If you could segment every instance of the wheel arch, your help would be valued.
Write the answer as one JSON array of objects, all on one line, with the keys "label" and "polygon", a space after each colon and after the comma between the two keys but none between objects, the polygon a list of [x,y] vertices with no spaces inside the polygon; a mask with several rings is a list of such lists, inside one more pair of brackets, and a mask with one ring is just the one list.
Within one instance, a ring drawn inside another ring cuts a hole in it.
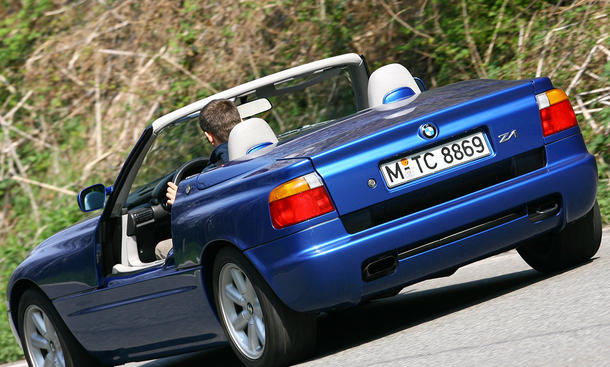
[{"label": "wheel arch", "polygon": [[214,298],[212,280],[213,282],[213,269],[214,261],[218,253],[222,248],[231,247],[241,252],[238,246],[231,242],[226,240],[220,240],[209,243],[205,248],[201,257],[202,279],[205,293],[208,299],[209,304],[218,319],[218,314]]},{"label": "wheel arch", "polygon": [[[247,365],[254,365],[245,362],[246,358],[249,362],[252,357],[245,354],[236,343],[226,325],[226,318],[221,315],[221,310],[216,308],[216,304],[221,302],[214,294],[214,288],[221,293],[221,284],[213,285],[214,274],[217,270],[221,274],[227,264],[235,265],[249,278],[257,297],[261,301],[260,305],[266,304],[267,311],[263,314],[270,318],[264,320],[276,320],[268,324],[264,321],[265,329],[274,335],[276,342],[265,346],[271,350],[266,357],[260,355],[253,358],[263,358],[267,361],[255,365],[267,365],[273,360],[273,365],[282,365],[296,361],[303,356],[307,355],[315,346],[316,326],[315,314],[299,313],[287,307],[270,286],[250,258],[237,246],[229,242],[221,242],[214,245],[204,258],[204,265],[208,273],[205,277],[207,289],[205,290],[213,306],[214,311],[227,337],[228,341],[239,359]],[[214,264],[215,259],[220,259],[220,264]],[[253,300],[251,304],[256,304]]]},{"label": "wheel arch", "polygon": [[31,362],[28,353],[27,346],[22,344],[21,337],[19,334],[19,307],[22,300],[26,296],[33,299],[34,303],[28,303],[28,305],[34,304],[43,310],[48,316],[53,327],[55,328],[64,352],[69,355],[68,359],[72,361],[71,363],[66,363],[66,365],[84,366],[101,366],[98,360],[91,356],[74,336],[72,332],[67,326],[63,318],[46,292],[36,283],[28,279],[20,279],[15,282],[10,291],[10,296],[9,300],[11,308],[11,319],[15,319],[15,331],[18,341],[24,352],[29,365]]},{"label": "wheel arch", "polygon": [[232,242],[227,240],[219,240],[210,243],[206,246],[201,257],[202,278],[204,290],[214,314],[218,317],[213,291],[213,276],[214,260],[222,248],[233,248],[241,253],[246,261],[248,261],[254,270],[259,274],[265,285],[273,294],[277,299],[285,305],[285,302],[279,297],[275,291],[267,282],[264,276],[262,275],[260,270],[244,252],[239,246]]},{"label": "wheel arch", "polygon": [[21,343],[19,337],[18,317],[19,307],[19,303],[24,293],[29,289],[33,288],[37,290],[46,296],[45,292],[34,282],[28,279],[19,279],[12,287],[9,296],[9,301],[11,322],[14,327],[14,331],[18,338],[19,343]]}]

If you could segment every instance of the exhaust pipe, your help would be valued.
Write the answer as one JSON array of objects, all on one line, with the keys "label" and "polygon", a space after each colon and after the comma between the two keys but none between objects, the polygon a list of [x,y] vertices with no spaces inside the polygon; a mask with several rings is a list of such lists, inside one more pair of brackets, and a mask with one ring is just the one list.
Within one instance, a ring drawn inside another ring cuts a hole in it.
[{"label": "exhaust pipe", "polygon": [[545,198],[532,203],[528,203],[528,217],[531,222],[537,222],[554,216],[560,211],[561,207],[561,197],[554,196]]},{"label": "exhaust pipe", "polygon": [[362,268],[362,277],[364,281],[371,281],[379,278],[393,273],[396,269],[398,265],[398,262],[396,254],[386,254],[380,256],[364,262]]}]

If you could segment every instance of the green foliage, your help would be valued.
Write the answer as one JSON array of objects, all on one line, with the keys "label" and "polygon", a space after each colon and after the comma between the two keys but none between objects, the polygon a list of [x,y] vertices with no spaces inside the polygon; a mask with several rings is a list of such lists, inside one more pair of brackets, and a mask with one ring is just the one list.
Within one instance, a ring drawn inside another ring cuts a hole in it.
[{"label": "green foliage", "polygon": [[25,57],[30,53],[32,46],[44,36],[44,27],[37,26],[36,22],[40,19],[41,15],[53,4],[50,0],[42,0],[38,1],[30,0],[22,1],[22,7],[17,13],[0,20],[0,68],[16,67],[25,61]]},{"label": "green foliage", "polygon": [[[28,90],[34,92],[12,121],[12,131],[0,130],[0,145],[5,149],[5,133],[13,143],[29,178],[77,192],[81,183],[111,183],[128,151],[129,143],[115,147],[113,141],[103,148],[118,150],[102,165],[95,165],[87,179],[82,179],[83,169],[93,159],[95,118],[93,90],[99,72],[100,103],[104,128],[121,130],[106,132],[113,139],[124,133],[131,135],[150,121],[134,121],[163,114],[222,89],[301,63],[348,52],[365,54],[372,70],[386,63],[401,62],[431,87],[484,76],[500,79],[534,78],[539,61],[544,61],[543,75],[550,74],[555,85],[566,90],[575,74],[574,65],[581,65],[592,46],[603,36],[602,20],[591,18],[608,10],[602,3],[586,0],[580,2],[513,0],[432,0],[375,2],[335,0],[246,0],[230,4],[192,0],[169,2],[150,0],[131,2],[120,10],[105,13],[112,7],[118,8],[123,2],[60,2],[49,0],[0,1],[0,115],[17,106]],[[5,159],[0,165],[0,195],[0,214],[7,213],[0,231],[0,284],[6,284],[12,271],[41,240],[86,217],[77,208],[75,197],[30,185],[39,213],[37,219],[24,183],[13,179]],[[349,93],[327,93],[333,90],[346,92],[343,78],[324,90],[309,87],[300,96],[271,103],[278,108],[266,117],[276,131],[286,131],[309,122],[327,120],[353,112],[347,108],[354,97]],[[599,173],[598,199],[606,224],[610,216],[610,110],[598,104],[591,116],[599,127],[595,129],[582,116],[578,116],[589,150],[596,155]],[[179,163],[181,157],[208,154],[209,146],[199,144],[200,135],[191,144],[208,150],[197,154],[186,144],[161,148],[158,160],[166,164],[146,172],[145,182]],[[602,80],[588,79],[573,88],[571,95],[610,85],[610,64],[593,57],[590,63]],[[23,358],[6,322],[0,321],[0,362]],[[100,55],[100,48],[145,54],[141,56]],[[42,48],[48,57],[25,67],[25,61]],[[159,57],[146,64],[161,48],[174,65]],[[174,130],[168,134],[196,136],[199,132]],[[543,53],[543,46],[552,29],[554,39]],[[91,43],[82,43],[82,39],[95,33],[99,37]],[[0,313],[6,315],[6,303],[0,299]],[[113,29],[125,19],[129,19],[129,26]],[[6,299],[6,286],[0,286],[0,298]],[[29,134],[36,139],[23,138],[15,129]],[[166,154],[178,150],[175,161]],[[138,74],[141,84],[130,84]],[[470,30],[466,33],[464,11]],[[116,97],[115,112],[109,112]],[[64,44],[75,47],[64,52]],[[74,68],[65,68],[75,59]],[[123,116],[131,116],[126,125]]]},{"label": "green foliage", "polygon": [[[598,157],[597,164],[599,176],[598,187],[598,201],[600,205],[601,214],[604,219],[605,223],[610,223],[610,134],[606,133],[610,131],[610,108],[604,108],[600,111],[592,115],[596,120],[601,123],[605,134],[598,134],[592,133],[590,129],[586,129],[584,133],[588,141],[588,149]],[[605,85],[608,85],[610,80],[610,61],[604,65],[604,71],[601,77]]]}]

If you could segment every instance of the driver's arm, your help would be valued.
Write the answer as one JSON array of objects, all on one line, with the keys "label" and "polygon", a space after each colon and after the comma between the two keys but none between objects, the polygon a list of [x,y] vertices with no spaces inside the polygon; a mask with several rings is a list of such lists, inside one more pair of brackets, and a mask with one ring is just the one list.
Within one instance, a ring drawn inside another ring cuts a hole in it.
[{"label": "driver's arm", "polygon": [[167,204],[172,205],[174,205],[173,204],[175,200],[178,186],[172,182],[171,181],[167,183],[168,187],[167,189],[166,196],[168,199]]}]

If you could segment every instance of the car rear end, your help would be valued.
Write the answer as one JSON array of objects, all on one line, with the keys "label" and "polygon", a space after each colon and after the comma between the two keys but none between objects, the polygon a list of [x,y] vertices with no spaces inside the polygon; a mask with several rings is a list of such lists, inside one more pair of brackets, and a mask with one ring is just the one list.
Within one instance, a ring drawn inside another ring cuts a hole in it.
[{"label": "car rear end", "polygon": [[[315,311],[357,304],[363,299],[450,271],[471,262],[517,246],[520,242],[550,231],[557,231],[587,213],[595,203],[597,172],[594,158],[587,151],[573,112],[564,93],[555,89],[547,77],[530,81],[505,82],[493,81],[470,81],[432,90],[406,100],[371,109],[309,137],[309,146],[300,153],[309,159],[315,169],[299,188],[279,186],[280,195],[270,195],[270,214],[274,227],[281,231],[299,222],[298,230],[245,252],[285,304],[298,311]],[[305,213],[290,213],[300,208],[302,202],[312,203]],[[302,226],[308,220],[312,226]]]}]

